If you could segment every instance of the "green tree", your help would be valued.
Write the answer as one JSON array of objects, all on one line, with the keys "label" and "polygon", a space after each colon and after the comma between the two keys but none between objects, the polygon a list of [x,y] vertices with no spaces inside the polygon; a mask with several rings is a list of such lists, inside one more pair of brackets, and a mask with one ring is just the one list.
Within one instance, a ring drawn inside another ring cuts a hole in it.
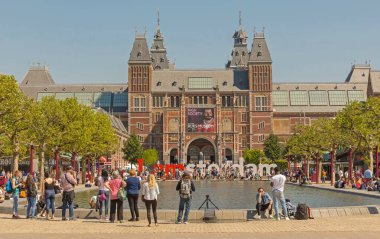
[{"label": "green tree", "polygon": [[1,142],[0,147],[1,152],[6,155],[12,155],[12,172],[18,170],[18,163],[21,155],[25,154],[27,150],[26,147],[30,140],[26,132],[32,123],[31,119],[32,113],[33,101],[20,92],[17,82],[13,76],[0,75],[0,138]]},{"label": "green tree", "polygon": [[281,159],[274,161],[274,162],[281,171],[285,171],[284,170],[288,169],[288,161],[286,160]]},{"label": "green tree", "polygon": [[283,158],[284,154],[284,147],[279,141],[279,140],[278,136],[271,134],[270,135],[265,141],[264,144],[264,150],[265,156],[273,161],[275,161]]},{"label": "green tree", "polygon": [[150,166],[156,163],[159,157],[159,155],[157,150],[153,148],[154,149],[146,149],[143,154],[144,162],[144,163],[146,166]]},{"label": "green tree", "polygon": [[131,134],[129,139],[126,142],[123,149],[124,155],[124,159],[130,162],[135,164],[137,161],[137,159],[142,157],[144,151],[138,138],[136,134]]},{"label": "green tree", "polygon": [[254,164],[258,165],[260,162],[261,159],[262,163],[265,159],[265,155],[263,151],[258,149],[252,149],[245,148],[247,149],[244,149],[243,157],[246,163],[253,164]]}]

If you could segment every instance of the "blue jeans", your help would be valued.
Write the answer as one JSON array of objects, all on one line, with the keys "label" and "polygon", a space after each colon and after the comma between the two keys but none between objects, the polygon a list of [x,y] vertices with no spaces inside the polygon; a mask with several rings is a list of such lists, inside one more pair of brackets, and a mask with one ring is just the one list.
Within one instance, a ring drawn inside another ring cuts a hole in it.
[{"label": "blue jeans", "polygon": [[[105,214],[106,218],[108,215],[108,211],[110,198],[109,191],[99,190],[98,196],[99,204],[99,215],[102,216],[103,207],[103,203],[104,203],[105,209]],[[106,196],[106,200],[102,201],[99,200],[99,196],[104,192]]]},{"label": "blue jeans", "polygon": [[36,201],[36,197],[27,197],[28,204],[27,207],[27,218],[33,218],[35,217]]},{"label": "blue jeans", "polygon": [[282,208],[285,214],[285,215],[283,216],[288,217],[288,213],[286,207],[286,203],[285,198],[283,192],[275,189],[274,191],[273,189],[273,200],[275,213],[275,217],[278,218],[279,218],[279,200],[281,204],[281,206]]},{"label": "blue jeans", "polygon": [[45,199],[46,209],[46,213],[49,214],[49,209],[51,208],[52,215],[54,215],[55,211],[55,191],[53,190],[46,190],[45,193]]},{"label": "blue jeans", "polygon": [[62,197],[62,217],[63,219],[66,218],[66,210],[68,207],[69,211],[69,219],[73,219],[74,217],[74,191],[70,191],[68,192],[64,191]]},{"label": "blue jeans", "polygon": [[185,209],[184,222],[187,222],[188,220],[188,216],[190,211],[192,199],[191,197],[189,198],[184,198],[180,197],[179,209],[178,214],[177,221],[180,222],[181,222],[182,217],[184,209]]},{"label": "blue jeans", "polygon": [[14,194],[13,197],[13,215],[18,216],[18,204],[19,194]]}]

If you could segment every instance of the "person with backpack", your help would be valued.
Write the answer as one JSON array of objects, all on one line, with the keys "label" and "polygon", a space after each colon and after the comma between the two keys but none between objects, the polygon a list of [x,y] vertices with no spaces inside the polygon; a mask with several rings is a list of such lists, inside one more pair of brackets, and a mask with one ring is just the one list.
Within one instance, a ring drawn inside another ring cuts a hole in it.
[{"label": "person with backpack", "polygon": [[21,178],[21,173],[17,170],[16,170],[14,175],[11,180],[7,184],[7,191],[8,193],[12,193],[13,203],[13,214],[12,218],[14,219],[18,219],[20,218],[18,214],[18,202],[20,191],[20,187],[21,189],[23,185],[20,176]]},{"label": "person with backpack", "polygon": [[[108,211],[110,199],[110,192],[111,190],[108,179],[108,173],[107,171],[103,169],[101,173],[101,177],[100,175],[97,180],[97,185],[99,189],[98,193],[99,207],[99,220],[107,220],[108,216]],[[102,215],[103,213],[103,206],[104,204],[105,214],[104,219]]]},{"label": "person with backpack", "polygon": [[75,198],[74,190],[75,186],[77,183],[77,181],[75,177],[75,173],[72,167],[73,166],[67,166],[66,171],[63,175],[61,179],[62,189],[63,189],[62,198],[62,219],[63,221],[67,221],[66,214],[66,210],[68,207],[69,211],[69,220],[71,221],[75,220],[74,217],[74,196]]},{"label": "person with backpack", "polygon": [[179,205],[178,216],[176,222],[176,224],[180,224],[181,222],[184,209],[185,209],[185,213],[183,221],[184,225],[188,223],[188,218],[191,206],[192,198],[192,191],[193,193],[195,191],[195,187],[193,182],[189,173],[185,171],[183,175],[181,180],[177,183],[176,190],[179,191],[180,200]]},{"label": "person with backpack", "polygon": [[276,167],[274,170],[275,175],[271,178],[271,182],[270,184],[272,188],[273,198],[274,207],[275,211],[275,220],[280,220],[279,211],[279,201],[281,204],[282,208],[284,211],[284,215],[286,220],[290,220],[287,213],[286,207],[286,203],[284,193],[283,193],[286,180],[286,178],[284,175],[280,174],[279,169]]},{"label": "person with backpack", "polygon": [[26,188],[27,200],[28,204],[27,205],[27,213],[26,218],[34,219],[35,217],[36,202],[37,194],[37,187],[34,181],[34,179],[33,174],[28,174],[26,182]]}]

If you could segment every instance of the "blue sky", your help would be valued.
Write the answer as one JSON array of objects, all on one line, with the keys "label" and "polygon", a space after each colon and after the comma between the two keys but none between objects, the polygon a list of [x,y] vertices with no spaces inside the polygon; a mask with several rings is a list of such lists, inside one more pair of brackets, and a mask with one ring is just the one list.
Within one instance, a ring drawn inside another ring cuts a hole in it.
[{"label": "blue sky", "polygon": [[223,68],[229,58],[233,45],[232,35],[238,26],[238,13],[241,9],[243,27],[249,34],[249,47],[251,47],[254,26],[260,31],[264,25],[268,45],[272,55],[274,82],[341,82],[345,80],[352,63],[363,63],[370,60],[373,69],[380,69],[380,13],[380,1],[376,0],[323,0],[315,1],[293,0],[265,0],[229,1],[203,0],[183,1],[177,0],[159,1],[147,0],[141,1],[101,0],[0,0],[0,72],[14,74],[20,82],[30,65],[37,62],[48,65],[51,73],[57,83],[118,83],[127,82],[127,62],[134,38],[136,26],[140,33],[146,28],[149,48],[156,28],[156,10],[160,8],[161,30],[164,35],[169,59],[176,62],[177,68]]}]

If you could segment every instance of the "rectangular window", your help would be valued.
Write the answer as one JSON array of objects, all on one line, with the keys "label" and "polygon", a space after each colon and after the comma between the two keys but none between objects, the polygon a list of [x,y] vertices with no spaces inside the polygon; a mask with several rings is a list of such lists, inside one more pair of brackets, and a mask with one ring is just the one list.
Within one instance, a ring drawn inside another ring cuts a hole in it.
[{"label": "rectangular window", "polygon": [[242,143],[242,147],[246,147],[247,145],[247,141],[244,137],[241,142],[242,142],[241,145]]},{"label": "rectangular window", "polygon": [[247,122],[247,113],[243,112],[242,114],[241,112],[241,122]]},{"label": "rectangular window", "polygon": [[348,93],[348,98],[349,102],[357,101],[361,102],[359,101],[365,101],[364,93],[363,91],[355,90],[350,90],[346,93]]},{"label": "rectangular window", "polygon": [[307,106],[309,103],[308,99],[308,95],[307,91],[290,91],[290,102],[292,106]]},{"label": "rectangular window", "polygon": [[146,105],[145,98],[143,96],[139,96],[134,98],[134,111],[137,112],[145,112],[146,110]]},{"label": "rectangular window", "polygon": [[143,124],[138,122],[137,125],[137,129],[142,130],[144,130],[144,125]]},{"label": "rectangular window", "polygon": [[188,88],[191,89],[211,89],[213,86],[213,78],[211,77],[189,77],[188,80]]},{"label": "rectangular window", "polygon": [[196,104],[198,104],[198,97],[196,96],[193,97],[194,99],[193,103]]},{"label": "rectangular window", "polygon": [[222,96],[222,107],[232,107],[233,105],[233,97],[231,96]]},{"label": "rectangular window", "polygon": [[247,126],[242,126],[242,128],[241,132],[243,135],[247,134]]},{"label": "rectangular window", "polygon": [[267,97],[263,96],[259,96],[261,97],[255,97],[255,111],[267,111],[268,109],[267,101]]},{"label": "rectangular window", "polygon": [[161,123],[162,114],[160,112],[156,112],[155,115],[155,123]]},{"label": "rectangular window", "polygon": [[204,96],[204,102],[203,100],[204,104],[208,104],[208,97],[206,96]]},{"label": "rectangular window", "polygon": [[273,91],[272,93],[273,105],[276,106],[288,106],[289,104],[289,92],[284,90],[280,91]]},{"label": "rectangular window", "polygon": [[310,105],[315,106],[327,106],[328,104],[328,98],[327,91],[317,90],[319,91],[315,90],[316,91],[309,91]]},{"label": "rectangular window", "polygon": [[163,104],[163,96],[154,96],[153,99],[153,107],[158,108],[162,108]]},{"label": "rectangular window", "polygon": [[335,106],[343,106],[347,104],[347,96],[346,91],[342,90],[335,90],[333,91],[329,91],[329,97],[330,105]]},{"label": "rectangular window", "polygon": [[258,140],[259,142],[263,142],[265,139],[264,135],[259,135]]},{"label": "rectangular window", "polygon": [[139,135],[137,135],[138,138],[141,143],[145,142],[144,141],[144,137],[143,137]]},{"label": "rectangular window", "polygon": [[265,128],[265,123],[266,122],[263,121],[259,122],[259,124],[258,128],[261,129]]},{"label": "rectangular window", "polygon": [[198,99],[199,103],[199,104],[203,104],[203,97],[201,96],[198,97],[199,101]]},{"label": "rectangular window", "polygon": [[243,107],[247,106],[248,104],[248,96],[244,95],[239,95],[238,97],[237,95],[236,106]]}]

